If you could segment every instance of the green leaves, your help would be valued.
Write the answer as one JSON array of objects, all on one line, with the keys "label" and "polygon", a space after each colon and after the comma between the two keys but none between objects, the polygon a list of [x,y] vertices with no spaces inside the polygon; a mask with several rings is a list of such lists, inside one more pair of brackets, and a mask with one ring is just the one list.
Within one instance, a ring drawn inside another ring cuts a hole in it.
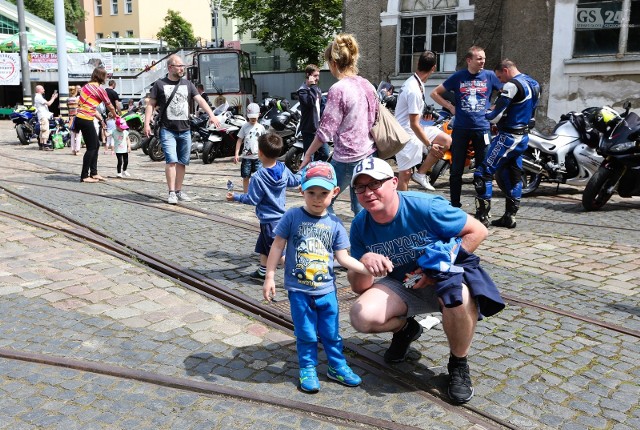
[{"label": "green leaves", "polygon": [[342,21],[342,0],[317,0],[313,2],[303,2],[287,0],[223,0],[222,7],[226,16],[242,20],[238,28],[238,34],[245,34],[254,30],[260,43],[265,49],[270,50],[281,48],[288,52],[299,68],[303,68],[307,63],[323,64],[322,53],[332,38],[340,29]]},{"label": "green leaves", "polygon": [[[76,34],[78,33],[76,23],[86,19],[86,14],[79,2],[79,0],[64,0],[65,26],[66,31]],[[54,0],[24,0],[24,6],[26,10],[52,24],[55,24],[54,13]],[[16,0],[9,0],[11,3],[16,4]]]},{"label": "green leaves", "polygon": [[172,10],[168,10],[166,17],[164,18],[165,26],[157,33],[157,37],[165,41],[171,48],[191,47],[195,45],[196,41],[192,25],[181,16],[179,12]]}]

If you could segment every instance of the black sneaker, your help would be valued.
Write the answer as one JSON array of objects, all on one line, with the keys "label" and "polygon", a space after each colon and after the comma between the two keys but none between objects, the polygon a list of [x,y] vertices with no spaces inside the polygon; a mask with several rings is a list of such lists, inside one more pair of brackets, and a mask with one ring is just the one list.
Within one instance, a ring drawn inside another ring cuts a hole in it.
[{"label": "black sneaker", "polygon": [[475,395],[470,376],[470,372],[468,364],[456,364],[448,363],[449,381],[448,394],[452,402],[458,404],[462,404],[468,402]]},{"label": "black sneaker", "polygon": [[266,275],[261,274],[259,270],[256,270],[256,271],[250,274],[249,277],[254,280],[261,282],[264,282]]},{"label": "black sneaker", "polygon": [[389,363],[396,363],[404,361],[409,351],[410,344],[414,341],[419,338],[423,331],[422,327],[412,316],[407,319],[407,325],[400,331],[394,334],[392,340],[390,347],[387,350],[384,355],[384,360]]}]

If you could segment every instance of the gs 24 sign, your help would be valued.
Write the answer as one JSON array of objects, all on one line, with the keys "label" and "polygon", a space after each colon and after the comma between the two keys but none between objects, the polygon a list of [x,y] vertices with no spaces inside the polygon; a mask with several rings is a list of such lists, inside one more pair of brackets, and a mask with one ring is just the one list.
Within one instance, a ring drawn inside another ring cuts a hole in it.
[{"label": "gs 24 sign", "polygon": [[586,8],[578,7],[576,13],[576,29],[603,29],[618,28],[620,27],[622,11],[620,9],[621,4],[609,4],[608,7]]}]

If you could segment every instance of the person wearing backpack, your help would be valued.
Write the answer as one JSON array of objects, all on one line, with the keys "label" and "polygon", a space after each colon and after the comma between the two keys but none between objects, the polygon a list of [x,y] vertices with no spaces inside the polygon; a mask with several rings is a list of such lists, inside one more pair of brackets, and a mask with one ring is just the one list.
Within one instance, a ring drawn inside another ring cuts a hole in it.
[{"label": "person wearing backpack", "polygon": [[528,146],[528,136],[530,120],[535,117],[535,110],[540,93],[540,85],[534,79],[518,70],[516,64],[508,59],[503,59],[494,69],[497,77],[504,85],[492,111],[487,112],[485,116],[492,123],[497,125],[498,133],[492,140],[482,164],[475,170],[473,182],[476,192],[476,216],[485,226],[489,226],[489,214],[492,191],[492,179],[494,174],[499,175],[505,185],[506,208],[503,217],[491,222],[492,226],[516,228],[516,214],[519,208],[522,191],[522,155]]}]

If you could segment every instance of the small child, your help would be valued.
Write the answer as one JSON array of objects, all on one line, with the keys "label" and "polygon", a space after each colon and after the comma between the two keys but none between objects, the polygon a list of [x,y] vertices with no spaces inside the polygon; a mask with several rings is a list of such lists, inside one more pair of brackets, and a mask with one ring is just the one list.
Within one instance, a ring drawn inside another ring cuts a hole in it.
[{"label": "small child", "polygon": [[111,148],[111,155],[115,154],[114,153],[114,144],[113,133],[116,129],[116,120],[113,114],[110,111],[107,116],[106,125],[106,133],[105,131],[106,138],[105,155]]},{"label": "small child", "polygon": [[[247,194],[251,174],[257,171],[260,167],[260,161],[258,158],[258,137],[266,133],[265,127],[258,123],[258,119],[260,112],[260,107],[256,103],[252,103],[247,106],[247,114],[248,122],[243,125],[238,134],[234,162],[236,165],[241,157],[242,158],[241,167],[241,176],[243,179],[243,192]],[[239,154],[242,146],[242,155]]]},{"label": "small child", "polygon": [[129,128],[126,122],[122,117],[118,117],[114,122],[116,127],[113,131],[111,137],[113,140],[115,153],[117,157],[117,178],[129,177],[132,175],[127,171],[128,163],[128,155],[131,151],[131,147],[130,143],[128,130]]},{"label": "small child", "polygon": [[322,342],[328,361],[327,377],[349,387],[359,386],[361,379],[348,365],[343,354],[342,339],[339,334],[339,312],[334,272],[334,257],[343,267],[364,274],[369,273],[361,262],[349,256],[347,249],[350,245],[346,230],[338,218],[327,211],[333,198],[339,194],[335,172],[332,166],[324,161],[311,162],[303,171],[301,179],[301,192],[304,198],[304,207],[288,209],[275,229],[276,236],[267,261],[267,273],[263,288],[263,297],[270,302],[275,293],[275,270],[286,244],[284,286],[288,293],[300,368],[299,387],[303,392],[316,393],[321,387],[316,373],[318,336]]},{"label": "small child", "polygon": [[300,183],[299,178],[293,175],[287,167],[281,162],[276,160],[282,150],[283,142],[280,136],[274,133],[262,134],[258,139],[258,156],[262,166],[251,180],[248,189],[248,193],[242,194],[235,194],[229,190],[226,197],[227,201],[235,201],[256,206],[256,214],[260,222],[260,233],[254,251],[260,254],[260,266],[250,277],[261,282],[265,280],[267,260],[275,235],[274,230],[285,211],[286,187],[298,187]]}]

